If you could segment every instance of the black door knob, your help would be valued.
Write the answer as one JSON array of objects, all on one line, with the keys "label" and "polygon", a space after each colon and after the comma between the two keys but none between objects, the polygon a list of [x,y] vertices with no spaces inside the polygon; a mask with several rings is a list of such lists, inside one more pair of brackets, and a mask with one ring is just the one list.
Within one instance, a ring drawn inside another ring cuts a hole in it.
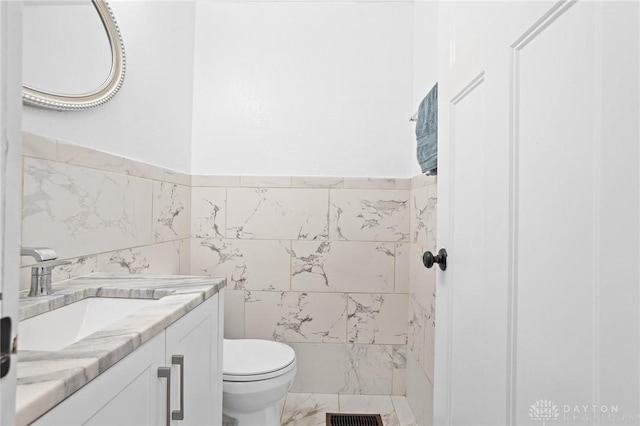
[{"label": "black door knob", "polygon": [[445,271],[447,267],[447,251],[443,248],[439,250],[438,254],[434,256],[432,252],[426,251],[423,255],[423,263],[426,268],[431,268],[435,263],[439,264],[440,270]]}]

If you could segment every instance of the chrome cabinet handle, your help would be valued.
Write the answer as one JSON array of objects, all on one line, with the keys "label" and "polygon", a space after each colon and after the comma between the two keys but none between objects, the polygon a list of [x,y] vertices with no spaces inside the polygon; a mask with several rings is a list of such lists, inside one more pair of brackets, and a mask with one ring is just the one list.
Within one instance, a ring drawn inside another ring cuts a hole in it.
[{"label": "chrome cabinet handle", "polygon": [[157,374],[159,378],[166,378],[166,426],[170,426],[171,419],[170,415],[171,389],[171,369],[167,367],[159,367]]},{"label": "chrome cabinet handle", "polygon": [[173,411],[171,416],[172,420],[184,420],[184,355],[172,355],[172,365],[180,365],[180,409]]}]

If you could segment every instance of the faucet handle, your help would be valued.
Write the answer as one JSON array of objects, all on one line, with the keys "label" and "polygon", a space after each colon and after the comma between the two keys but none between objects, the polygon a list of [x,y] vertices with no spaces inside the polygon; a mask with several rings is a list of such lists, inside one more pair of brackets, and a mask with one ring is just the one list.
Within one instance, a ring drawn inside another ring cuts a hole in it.
[{"label": "faucet handle", "polygon": [[61,260],[53,260],[36,263],[31,266],[31,286],[29,294],[30,297],[48,295],[52,293],[52,271],[54,267],[70,264],[73,262]]},{"label": "faucet handle", "polygon": [[50,261],[58,258],[57,253],[53,249],[46,247],[22,247],[20,253],[21,256],[29,256],[33,258],[38,262]]}]

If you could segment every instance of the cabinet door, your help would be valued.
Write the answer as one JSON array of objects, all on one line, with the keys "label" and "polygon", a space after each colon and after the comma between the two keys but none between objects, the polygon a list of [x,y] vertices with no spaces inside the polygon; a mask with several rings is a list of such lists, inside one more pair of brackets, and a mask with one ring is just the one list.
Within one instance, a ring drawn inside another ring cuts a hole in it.
[{"label": "cabinet door", "polygon": [[123,359],[33,423],[47,426],[60,425],[156,425],[160,424],[160,416],[166,400],[164,396],[165,382],[157,377],[157,368],[164,365],[165,334],[161,333]]},{"label": "cabinet door", "polygon": [[[219,298],[216,294],[179,320],[166,329],[166,365],[171,365],[171,409],[172,413],[183,411],[183,419],[172,420],[171,424],[176,426],[193,425],[214,425],[221,424],[221,399],[218,395],[222,385],[222,377],[219,362],[218,341],[221,337],[219,333],[218,304]],[[175,356],[182,357],[183,366],[176,364]],[[184,384],[181,388],[181,375],[183,375]],[[162,423],[166,424],[163,418]]]}]

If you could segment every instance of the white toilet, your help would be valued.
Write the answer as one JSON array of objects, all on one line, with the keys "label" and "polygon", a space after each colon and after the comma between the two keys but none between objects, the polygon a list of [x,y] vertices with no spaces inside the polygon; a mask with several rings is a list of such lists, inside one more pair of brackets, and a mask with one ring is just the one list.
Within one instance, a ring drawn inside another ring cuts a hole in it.
[{"label": "white toilet", "polygon": [[223,349],[223,414],[232,420],[236,426],[280,426],[280,414],[279,401],[284,398],[291,387],[296,373],[296,362],[295,353],[292,348],[282,343],[264,340],[244,339],[225,339]]}]

